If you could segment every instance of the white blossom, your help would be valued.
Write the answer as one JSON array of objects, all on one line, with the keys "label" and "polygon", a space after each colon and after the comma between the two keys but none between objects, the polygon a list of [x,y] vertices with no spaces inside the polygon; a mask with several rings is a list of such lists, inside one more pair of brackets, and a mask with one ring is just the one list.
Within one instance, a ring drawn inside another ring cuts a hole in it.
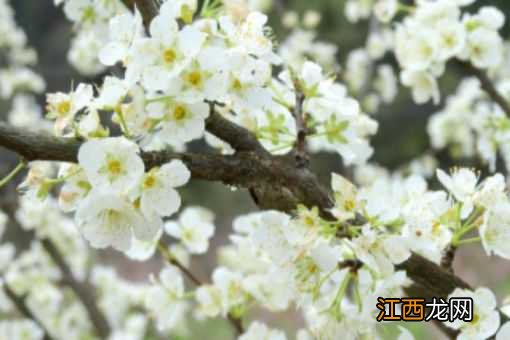
[{"label": "white blossom", "polygon": [[116,192],[125,192],[135,187],[138,183],[144,173],[144,164],[139,155],[139,147],[134,143],[122,137],[116,137],[89,141],[81,146],[78,155],[79,164],[83,167],[89,181],[95,189],[106,191],[109,190]]},{"label": "white blossom", "polygon": [[213,221],[214,217],[210,211],[196,207],[187,207],[181,214],[178,221],[170,221],[165,224],[165,231],[170,235],[180,240],[190,253],[197,254],[202,254],[206,252],[209,246],[209,239],[213,236],[215,228]]},{"label": "white blossom", "polygon": [[463,298],[471,298],[473,301],[473,321],[469,322],[458,320],[451,322],[444,323],[449,327],[460,331],[458,338],[463,339],[486,339],[495,334],[500,325],[500,316],[498,311],[496,308],[496,299],[493,293],[488,289],[482,287],[473,292],[468,290],[457,288],[448,298],[456,297]]}]

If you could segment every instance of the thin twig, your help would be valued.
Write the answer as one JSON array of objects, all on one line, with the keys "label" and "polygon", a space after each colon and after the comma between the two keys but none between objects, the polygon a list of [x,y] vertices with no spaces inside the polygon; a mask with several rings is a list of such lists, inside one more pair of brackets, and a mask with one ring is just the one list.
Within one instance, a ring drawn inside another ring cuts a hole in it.
[{"label": "thin twig", "polygon": [[5,280],[3,282],[3,288],[7,297],[11,300],[18,310],[25,318],[30,319],[35,322],[38,326],[44,333],[43,340],[54,340],[53,338],[46,329],[42,323],[38,320],[27,306],[26,306],[24,298],[20,297],[13,291],[11,289]]},{"label": "thin twig", "polygon": [[[163,257],[169,264],[173,265],[179,269],[195,286],[201,286],[205,283],[197,277],[176,258],[168,251],[167,247],[163,241],[158,242],[158,249],[160,253]],[[242,325],[242,320],[236,317],[229,313],[227,317],[228,321],[231,323],[238,335],[245,333]]]},{"label": "thin twig", "polygon": [[0,181],[0,188],[1,188],[11,181],[15,176],[16,176],[26,167],[27,163],[26,161],[22,159],[16,167],[6,176],[2,179]]},{"label": "thin twig", "polygon": [[296,158],[298,167],[306,167],[309,163],[309,158],[306,149],[306,138],[309,133],[306,123],[305,116],[303,109],[305,99],[305,95],[301,88],[300,82],[291,71],[291,75],[293,75],[293,79],[295,95],[295,104],[292,113],[295,121],[296,131],[297,136],[295,144],[292,153],[294,153]]},{"label": "thin twig", "polygon": [[199,286],[203,285],[202,281],[199,279],[176,258],[170,253],[166,247],[166,246],[161,240],[158,244],[158,249],[165,260],[170,264],[176,267],[192,282],[197,286]]},{"label": "thin twig", "polygon": [[76,279],[72,271],[57,248],[51,240],[47,239],[42,239],[41,243],[43,247],[60,270],[62,274],[62,282],[66,285],[70,287],[84,306],[91,321],[96,331],[97,335],[104,339],[108,337],[111,331],[109,324],[104,314],[98,307],[93,287],[86,282],[81,282]]},{"label": "thin twig", "polygon": [[296,89],[295,98],[296,102],[294,107],[293,114],[296,124],[297,135],[296,146],[297,151],[302,154],[306,153],[306,141],[307,129],[304,117],[303,106],[305,98],[304,94],[300,91]]},{"label": "thin twig", "polygon": [[[376,69],[377,60],[370,58],[367,66],[366,64],[366,70],[362,85],[359,89],[355,96],[358,101],[361,102],[364,100],[373,88],[373,79]],[[370,17],[369,26],[369,31],[368,36],[375,34],[380,30],[380,25],[379,21],[373,13]]]},{"label": "thin twig", "polygon": [[150,23],[154,17],[158,14],[158,2],[154,0],[121,0],[124,5],[128,8],[133,11],[135,7],[139,10],[142,16],[144,25],[148,31]]},{"label": "thin twig", "polygon": [[462,66],[468,73],[476,77],[480,81],[482,89],[490,96],[490,98],[496,102],[506,114],[510,118],[510,104],[505,98],[498,90],[486,72],[474,66],[470,63],[465,61],[458,61],[458,64]]},{"label": "thin twig", "polygon": [[446,248],[446,249],[441,260],[441,267],[451,272],[453,272],[453,264],[455,257],[456,249],[457,248],[452,245],[451,245]]},{"label": "thin twig", "polygon": [[[83,305],[92,324],[95,329],[98,336],[103,339],[107,339],[111,331],[107,319],[97,305],[95,297],[94,288],[87,282],[81,282],[76,279],[71,269],[65,261],[63,256],[53,242],[49,239],[41,239],[40,242],[43,247],[57,267],[61,270],[62,278],[61,283],[70,287],[80,301]],[[7,214],[11,223],[12,223],[20,230],[24,230],[19,224],[15,216],[16,204],[12,203],[1,207]],[[35,231],[25,231],[24,234],[28,235],[31,240],[36,238]]]}]

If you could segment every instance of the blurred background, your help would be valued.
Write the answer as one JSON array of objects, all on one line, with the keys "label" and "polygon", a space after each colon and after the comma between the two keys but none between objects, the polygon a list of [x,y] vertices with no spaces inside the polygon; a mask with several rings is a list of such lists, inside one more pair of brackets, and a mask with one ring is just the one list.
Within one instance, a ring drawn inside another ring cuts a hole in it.
[{"label": "blurred background", "polygon": [[[40,60],[34,70],[43,76],[47,84],[47,92],[68,91],[72,85],[84,81],[99,83],[101,77],[85,78],[77,73],[67,61],[67,53],[72,35],[73,27],[65,18],[60,8],[55,7],[52,0],[11,0],[11,5],[15,8],[17,21],[27,34],[29,43],[37,52]],[[428,118],[442,106],[444,101],[437,106],[430,104],[419,106],[415,105],[408,90],[400,86],[395,104],[380,107],[375,117],[380,124],[378,133],[372,140],[372,145],[376,146],[373,161],[390,169],[396,169],[430,149],[426,128]],[[338,49],[336,57],[340,65],[344,65],[350,50],[365,46],[369,25],[365,19],[354,25],[347,21],[344,14],[345,0],[276,0],[269,11],[270,23],[277,41],[283,41],[289,32],[282,23],[284,12],[291,10],[301,15],[308,10],[315,10],[321,14],[322,19],[317,29],[317,39],[337,45]],[[196,257],[192,262],[192,268],[200,278],[208,278],[214,267],[216,258],[215,249],[227,243],[233,217],[257,209],[246,191],[227,188],[222,185],[195,181],[182,191],[184,205],[200,205],[215,211],[217,231],[209,255]],[[473,286],[487,286],[496,290],[501,299],[510,294],[510,265],[497,258],[487,258],[479,246],[462,248],[455,260],[455,271]],[[159,262],[141,264],[130,262],[120,255],[112,251],[101,251],[97,257],[106,263],[114,265],[122,276],[134,280],[143,280],[160,266]],[[191,339],[229,339],[231,335],[229,326],[219,319],[207,324],[199,324]],[[324,182],[329,182],[328,174],[332,171],[345,173],[340,158],[334,155],[318,155],[313,158],[314,166]],[[303,322],[298,316],[291,313],[277,315],[255,312],[252,316],[265,320],[271,325],[291,330]],[[452,65],[440,80],[441,94],[453,93],[463,75],[461,70]],[[9,172],[17,163],[16,155],[0,148],[0,176]],[[447,154],[437,153],[441,168],[457,165],[480,167],[476,160],[451,160]],[[7,238],[15,241],[20,249],[28,245],[29,239],[20,229],[8,228]],[[0,190],[0,206],[4,206],[15,199],[16,182]],[[510,13],[510,1],[506,0],[476,1],[476,6],[497,5],[504,13]],[[420,325],[413,325],[413,330],[418,339],[430,338],[430,326],[426,330]],[[0,114],[4,119],[10,103],[0,101]],[[393,55],[387,55],[383,62],[396,65]],[[507,22],[502,36],[508,37],[510,26]],[[40,104],[44,106],[44,95],[38,98]],[[391,339],[394,335],[390,331],[386,338]]]}]

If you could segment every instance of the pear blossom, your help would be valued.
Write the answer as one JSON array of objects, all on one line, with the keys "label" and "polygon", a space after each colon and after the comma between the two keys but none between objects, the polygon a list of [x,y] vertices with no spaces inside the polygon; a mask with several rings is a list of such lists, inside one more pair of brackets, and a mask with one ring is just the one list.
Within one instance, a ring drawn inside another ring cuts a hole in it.
[{"label": "pear blossom", "polygon": [[374,6],[374,12],[378,19],[383,22],[390,22],[396,14],[398,9],[398,1],[396,0],[378,0]]},{"label": "pear blossom", "polygon": [[156,220],[146,220],[135,208],[133,204],[126,199],[108,193],[96,192],[92,192],[80,205],[76,213],[75,218],[78,228],[84,237],[93,247],[100,248],[105,248],[111,246],[120,251],[128,251],[131,246],[133,237],[142,240],[152,240],[161,227],[161,223]]},{"label": "pear blossom", "polygon": [[144,173],[144,164],[139,155],[139,146],[123,137],[116,137],[89,141],[83,144],[80,149],[78,155],[79,164],[82,166],[92,187],[102,190],[112,190],[115,192],[124,192],[136,186]]},{"label": "pear blossom", "polygon": [[355,211],[359,204],[357,198],[357,194],[355,186],[351,183],[341,176],[337,174],[333,174],[331,182],[332,182],[332,188],[335,194],[335,206],[332,210],[332,214],[339,220],[346,220],[351,219],[355,217]]},{"label": "pear blossom", "polygon": [[91,30],[84,30],[77,33],[75,37],[73,37],[67,57],[68,62],[81,74],[91,77],[100,74],[105,71],[106,67],[99,60],[98,55],[104,43],[98,38],[97,33]]},{"label": "pear blossom", "polygon": [[180,196],[174,188],[181,186],[187,183],[190,177],[190,172],[180,160],[174,160],[158,168],[154,168],[144,175],[142,182],[140,205],[140,209],[145,215],[150,216],[155,213],[162,217],[171,215],[179,209],[181,202]]},{"label": "pear blossom", "polygon": [[53,164],[46,162],[41,161],[37,161],[30,164],[30,169],[24,181],[20,184],[18,188],[24,196],[34,200],[45,200],[48,196],[48,192],[51,187],[48,183],[48,179],[52,177],[55,171]]},{"label": "pear blossom", "polygon": [[110,110],[116,110],[126,96],[128,93],[129,88],[127,83],[123,80],[119,79],[115,77],[109,76],[105,77],[102,85],[99,91],[99,96],[94,100],[95,107],[99,109]]},{"label": "pear blossom", "polygon": [[185,292],[184,281],[178,269],[172,266],[167,266],[159,274],[157,279],[153,279],[154,285],[150,287],[145,298],[145,306],[156,318],[157,328],[162,331],[166,330],[170,330],[176,327],[183,319],[188,308],[187,302],[183,299]]},{"label": "pear blossom", "polygon": [[197,314],[204,317],[215,317],[221,314],[223,309],[222,294],[219,288],[213,285],[206,286],[204,285],[197,288],[195,296],[198,303]]},{"label": "pear blossom", "polygon": [[78,111],[86,107],[92,99],[93,93],[93,89],[91,85],[85,84],[79,84],[77,88],[70,93],[65,93],[59,92],[47,95],[47,105],[48,117],[56,120],[55,131],[58,133],[62,133],[72,120]]},{"label": "pear blossom", "polygon": [[472,211],[474,207],[473,199],[478,182],[478,175],[468,169],[463,168],[456,170],[450,175],[448,175],[440,169],[437,170],[437,176],[439,180],[443,185],[458,201],[462,203],[461,217],[466,219]]},{"label": "pear blossom", "polygon": [[213,236],[215,228],[213,221],[214,217],[210,211],[196,207],[187,207],[181,214],[178,221],[170,221],[165,224],[165,231],[170,235],[180,240],[190,253],[197,254],[202,254],[206,252],[209,246],[209,239]]},{"label": "pear blossom", "polygon": [[147,106],[150,117],[160,121],[161,131],[157,134],[162,140],[170,144],[179,143],[186,143],[203,136],[205,132],[205,120],[209,115],[210,110],[209,105],[203,102],[190,103],[168,100],[168,101],[152,103]]},{"label": "pear blossom", "polygon": [[420,71],[407,71],[407,70],[401,73],[401,80],[403,84],[408,86],[412,88],[413,99],[419,104],[425,103],[432,99],[435,104],[439,104],[440,96],[438,85],[436,79],[430,74],[426,72]]},{"label": "pear blossom", "polygon": [[194,14],[196,10],[198,5],[197,0],[176,0],[178,1],[166,2],[161,6],[160,11],[161,14],[168,18],[181,19],[186,23],[191,23]]},{"label": "pear blossom", "polygon": [[68,178],[61,189],[59,195],[59,204],[62,210],[66,212],[74,211],[82,200],[85,198],[92,188],[92,186],[89,182],[84,171],[77,165],[64,164],[59,170],[60,176],[58,177]]},{"label": "pear blossom", "polygon": [[394,270],[393,265],[398,264],[408,259],[411,254],[408,247],[400,236],[394,236],[382,241],[378,240],[375,232],[367,227],[364,227],[360,236],[352,241],[351,244],[356,256],[368,266],[377,272],[386,275],[391,274]]},{"label": "pear blossom", "polygon": [[205,34],[192,26],[188,26],[179,31],[177,23],[172,19],[167,18],[164,12],[163,12],[151,22],[151,39],[146,41],[148,54],[141,54],[136,58],[146,58],[151,61],[151,65],[145,68],[143,75],[143,83],[145,87],[151,90],[163,90],[167,88],[172,79],[179,75],[182,70],[199,52],[206,38]]},{"label": "pear blossom", "polygon": [[97,15],[96,12],[97,10],[93,4],[92,0],[71,0],[65,2],[63,8],[66,15],[70,20],[79,22],[84,21],[92,20]]},{"label": "pear blossom", "polygon": [[503,54],[501,49],[502,43],[501,38],[497,32],[483,28],[479,28],[468,34],[467,55],[470,60],[476,67],[483,68],[487,68],[499,65],[502,61]]},{"label": "pear blossom", "polygon": [[163,230],[160,228],[152,240],[141,240],[134,237],[132,239],[130,249],[124,252],[127,257],[132,260],[139,261],[146,261],[152,258],[156,252],[159,242],[163,234]]},{"label": "pear blossom", "polygon": [[466,41],[466,32],[464,26],[460,23],[447,21],[443,21],[438,24],[439,54],[439,58],[443,60],[447,60],[461,53],[465,47]]},{"label": "pear blossom", "polygon": [[244,290],[242,277],[240,273],[234,272],[224,267],[217,267],[213,273],[213,284],[209,285],[203,285],[198,288],[196,292],[196,299],[199,305],[197,312],[198,316],[214,317],[219,315],[226,316],[232,310],[243,305],[247,298],[247,294]]},{"label": "pear blossom", "polygon": [[49,130],[48,125],[50,126],[47,121],[42,121],[42,112],[41,108],[37,103],[34,97],[30,95],[20,94],[14,97],[11,110],[8,115],[9,123],[15,126],[22,127],[27,127],[33,124],[34,121],[38,121],[41,125],[39,128],[43,130]]},{"label": "pear blossom", "polygon": [[[345,15],[353,22],[371,18],[370,31],[363,46],[347,54],[345,66],[337,62],[337,46],[318,39],[319,12],[287,13],[281,21],[291,34],[280,44],[276,44],[266,15],[254,9],[267,8],[267,0],[205,1],[199,11],[198,0],[162,1],[153,20],[117,0],[54,0],[74,25],[68,60],[80,73],[89,77],[116,65],[113,74],[102,77],[97,87],[83,83],[68,93],[47,94],[47,110],[57,137],[79,139],[78,164],[31,161],[28,174],[18,189],[23,193],[14,221],[35,236],[29,247],[22,250],[7,242],[0,244],[0,270],[6,283],[24,300],[39,323],[55,337],[84,338],[93,333],[90,315],[74,294],[67,294],[58,287],[67,271],[47,250],[53,244],[77,279],[96,289],[97,304],[112,331],[109,338],[135,340],[154,335],[171,336],[185,334],[188,314],[201,319],[221,317],[240,322],[252,306],[279,313],[293,307],[305,321],[296,339],[375,339],[382,336],[375,317],[378,296],[404,297],[404,289],[417,281],[416,272],[400,270],[413,253],[439,267],[450,249],[479,241],[487,254],[509,258],[510,203],[505,176],[496,174],[482,178],[477,171],[458,167],[449,174],[439,169],[435,172],[442,187],[433,191],[428,182],[438,163],[430,156],[419,157],[391,171],[369,161],[374,151],[369,139],[377,132],[378,122],[370,117],[399,95],[398,80],[409,89],[416,104],[446,102],[431,118],[427,127],[433,149],[447,149],[454,158],[479,156],[492,174],[502,162],[510,168],[510,122],[499,99],[497,104],[485,91],[489,80],[504,99],[510,96],[506,56],[509,50],[499,32],[505,24],[505,14],[495,7],[485,6],[468,13],[472,0],[417,1],[411,6],[392,0],[346,0]],[[182,204],[178,188],[190,181],[189,159],[179,156],[192,142],[204,138],[206,143],[235,160],[239,151],[205,127],[211,112],[249,131],[276,161],[292,160],[300,125],[306,125],[305,151],[337,153],[354,175],[331,173],[331,203],[317,207],[290,186],[280,194],[295,198],[288,212],[265,210],[236,217],[227,244],[218,248],[218,262],[208,283],[199,284],[187,293],[183,275],[189,275],[190,255],[207,253],[215,231],[214,214],[205,208],[187,205],[173,221]],[[16,26],[12,9],[0,0],[0,46],[8,65],[0,70],[0,97],[14,97],[8,121],[17,126],[49,130],[32,95],[45,89],[43,79],[30,69],[38,57],[27,44],[27,36]],[[457,288],[450,296],[474,299],[473,322],[445,322],[463,339],[506,338],[508,323],[498,330],[501,321],[494,294],[485,287],[473,291]],[[159,249],[173,265],[166,265],[149,280],[127,281],[106,265],[92,265],[89,248],[114,248],[133,261],[149,261]],[[438,81],[455,59],[474,67],[483,80],[464,78],[453,95],[441,97]],[[45,337],[35,322],[9,320],[0,322],[0,338]],[[286,339],[285,333],[254,320],[238,339]],[[176,155],[175,160],[149,168],[147,159],[154,152]],[[13,306],[0,291],[0,313],[11,315]],[[398,340],[414,339],[410,331],[398,326]],[[162,245],[163,232],[178,241],[169,246]],[[0,211],[0,237],[8,220]],[[390,53],[396,57],[398,65],[384,63]],[[476,231],[480,237],[467,238],[467,233]],[[295,121],[301,111],[303,121]]]},{"label": "pear blossom", "polygon": [[184,71],[180,73],[179,80],[182,85],[182,97],[184,101],[194,101],[206,99],[210,101],[219,100],[224,96],[227,90],[227,66],[225,63],[226,57],[225,53],[222,49],[214,47],[209,47],[202,50],[195,59],[191,60],[190,64]]},{"label": "pear blossom", "polygon": [[0,336],[11,339],[20,339],[27,338],[37,340],[43,340],[44,332],[34,321],[30,320],[2,320],[0,323]]},{"label": "pear blossom", "polygon": [[465,322],[461,320],[456,320],[452,322],[445,322],[446,326],[460,331],[458,338],[463,339],[487,339],[496,333],[500,325],[500,316],[498,311],[496,308],[496,298],[492,292],[487,288],[482,287],[473,292],[469,290],[457,288],[448,296],[449,300],[453,297],[466,298],[471,298],[473,301],[473,320],[470,322]]},{"label": "pear blossom", "polygon": [[507,199],[506,201],[499,202],[490,207],[485,213],[483,222],[480,228],[480,236],[482,240],[482,243],[487,255],[495,254],[507,259],[510,258],[510,253],[507,246],[507,241],[510,234],[508,209],[510,205]]},{"label": "pear blossom", "polygon": [[98,56],[100,61],[105,65],[110,66],[119,61],[126,63],[130,49],[135,40],[143,35],[143,31],[142,20],[140,12],[137,9],[134,14],[126,13],[112,18],[109,23],[109,27],[110,41],[100,51]]},{"label": "pear blossom", "polygon": [[221,315],[225,316],[233,309],[241,305],[246,301],[247,295],[243,289],[242,280],[242,276],[240,273],[232,271],[224,267],[217,267],[212,275],[213,285],[218,288],[221,295],[222,310]]},{"label": "pear blossom", "polygon": [[261,339],[261,338],[269,340],[285,340],[287,339],[284,332],[268,328],[265,324],[258,322],[253,322],[245,333],[240,336],[238,340],[250,340]]},{"label": "pear blossom", "polygon": [[[426,70],[431,67],[439,52],[439,46],[437,34],[433,31],[423,31],[418,34],[411,35],[403,26],[397,32],[397,44],[395,52],[400,63],[402,65],[408,70],[417,72]],[[410,30],[411,28],[406,28]]]}]

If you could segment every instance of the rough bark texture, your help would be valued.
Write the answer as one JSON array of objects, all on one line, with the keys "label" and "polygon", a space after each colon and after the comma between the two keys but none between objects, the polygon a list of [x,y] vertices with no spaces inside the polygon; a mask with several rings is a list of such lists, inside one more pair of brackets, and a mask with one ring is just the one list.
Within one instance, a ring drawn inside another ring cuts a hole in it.
[{"label": "rough bark texture", "polygon": [[[248,148],[247,144],[254,143],[252,134],[240,126],[232,129],[235,133],[221,133],[228,143],[241,145],[242,150],[232,155],[177,153],[166,151],[146,153],[141,154],[147,168],[161,165],[173,159],[181,159],[189,168],[194,179],[217,181],[253,190],[255,194],[257,203],[263,209],[271,209],[292,212],[298,203],[311,207],[318,207],[326,218],[333,203],[329,190],[322,186],[313,172],[299,165],[292,153],[285,156],[272,156],[267,153],[246,149],[259,148],[254,144]],[[31,132],[0,123],[0,145],[17,153],[27,160],[45,160],[75,162],[81,142],[75,139],[57,138],[38,132]],[[469,288],[467,284],[448,270],[418,255],[413,255],[409,260],[398,267],[406,271],[415,284],[411,290],[424,297],[447,297],[456,287]],[[242,137],[245,142],[235,140]]]}]

